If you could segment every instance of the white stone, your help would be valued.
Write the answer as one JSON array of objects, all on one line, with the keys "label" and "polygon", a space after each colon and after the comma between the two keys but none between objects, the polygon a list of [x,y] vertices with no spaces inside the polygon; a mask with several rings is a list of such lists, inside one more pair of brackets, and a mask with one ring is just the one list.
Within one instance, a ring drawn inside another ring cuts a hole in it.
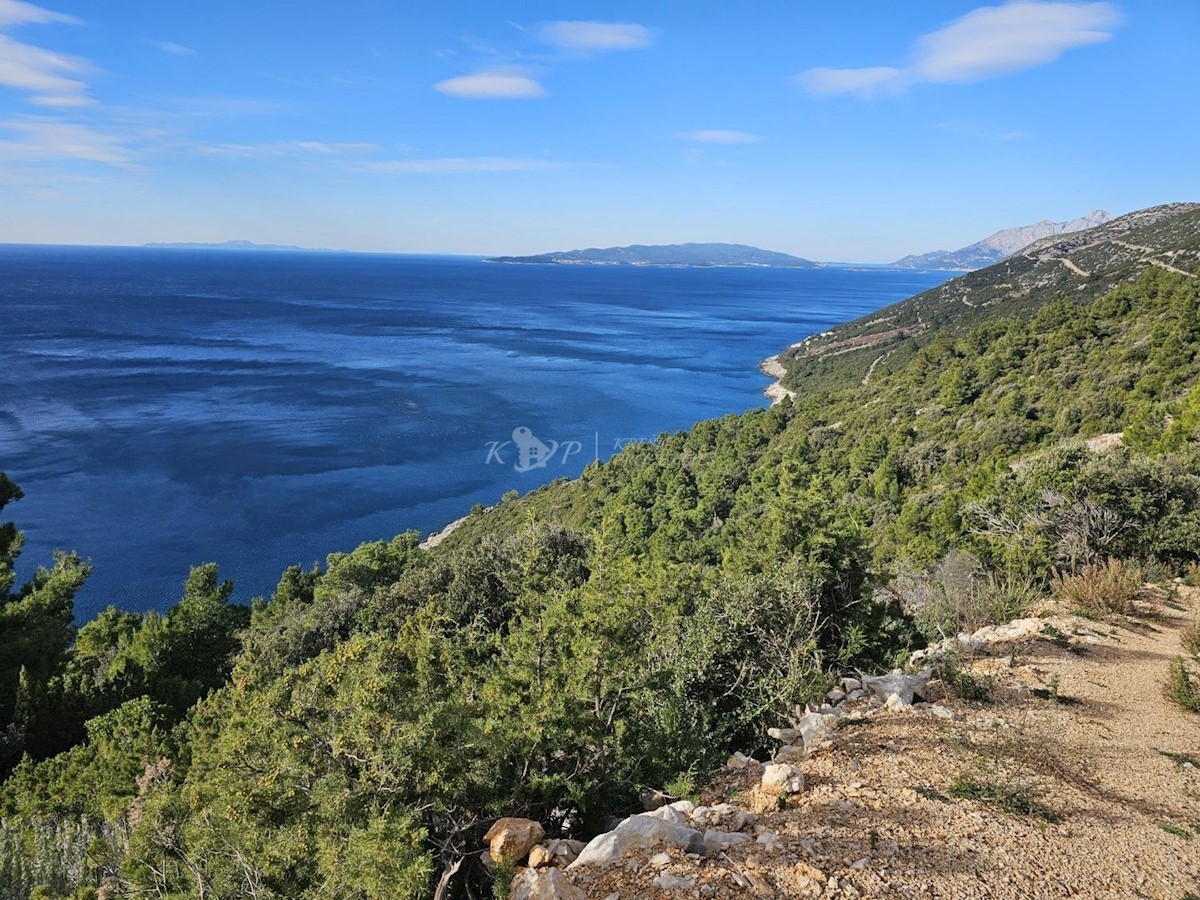
[{"label": "white stone", "polygon": [[679,876],[668,874],[663,874],[656,877],[653,882],[655,886],[663,890],[692,891],[696,886],[696,879],[692,877]]},{"label": "white stone", "polygon": [[772,764],[765,767],[761,783],[763,788],[772,793],[784,792],[791,793],[797,793],[803,789],[803,773],[791,765],[785,764]]},{"label": "white stone", "polygon": [[711,829],[704,832],[704,841],[706,854],[711,855],[725,851],[737,844],[751,841],[751,836],[740,832],[728,832]]},{"label": "white stone", "polygon": [[768,736],[785,744],[792,744],[802,739],[802,732],[797,729],[789,728],[770,728],[768,731]]},{"label": "white stone", "polygon": [[796,728],[800,733],[805,747],[809,748],[824,739],[828,734],[830,729],[827,721],[823,715],[814,712],[806,714],[797,721]]},{"label": "white stone", "polygon": [[577,858],[567,868],[571,870],[587,865],[615,863],[623,859],[633,850],[646,850],[663,847],[677,847],[688,853],[703,853],[705,848],[703,835],[697,830],[687,827],[659,814],[672,807],[665,807],[653,813],[644,813],[627,818],[611,831],[599,835],[586,845]]},{"label": "white stone", "polygon": [[928,707],[929,712],[936,717],[944,719],[954,719],[954,713],[949,709],[938,704],[933,704]]},{"label": "white stone", "polygon": [[909,675],[897,670],[885,675],[864,677],[863,685],[882,701],[886,702],[891,695],[897,695],[909,705],[915,696],[925,697],[928,681],[932,674],[930,670],[924,670],[914,675]]},{"label": "white stone", "polygon": [[509,896],[510,900],[586,900],[584,893],[572,884],[568,878],[561,870],[553,868],[545,869],[535,869],[529,868],[520,873],[511,883]]},{"label": "white stone", "polygon": [[782,847],[783,843],[781,836],[777,833],[772,831],[765,831],[756,838],[758,844],[762,845],[765,852],[772,853],[776,852]]}]

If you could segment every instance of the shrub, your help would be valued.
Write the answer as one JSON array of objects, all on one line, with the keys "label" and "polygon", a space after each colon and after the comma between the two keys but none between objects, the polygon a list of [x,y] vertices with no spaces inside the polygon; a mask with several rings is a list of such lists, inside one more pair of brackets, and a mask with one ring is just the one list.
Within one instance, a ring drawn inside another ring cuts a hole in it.
[{"label": "shrub", "polygon": [[1186,662],[1183,657],[1176,657],[1171,664],[1166,690],[1168,698],[1175,702],[1186,711],[1200,713],[1200,685],[1197,680],[1188,670]]},{"label": "shrub", "polygon": [[960,660],[948,656],[940,666],[937,674],[950,692],[961,700],[985,703],[991,699],[995,688],[995,679],[989,675],[978,676],[962,665]]},{"label": "shrub", "polygon": [[1200,619],[1192,623],[1185,628],[1181,634],[1181,644],[1185,652],[1189,655],[1196,657],[1200,657]]},{"label": "shrub", "polygon": [[1084,613],[1103,616],[1113,614],[1129,615],[1134,609],[1134,601],[1141,591],[1143,582],[1138,570],[1123,563],[1119,560],[1110,558],[1106,563],[1085,565],[1074,575],[1055,574],[1052,583],[1052,594],[1070,607]]},{"label": "shrub", "polygon": [[918,575],[904,575],[897,579],[896,590],[916,612],[917,625],[929,641],[964,632],[971,633],[983,626],[1003,623],[1024,615],[1040,595],[1037,584],[1029,578],[1000,575],[989,571],[975,554],[956,550],[946,555],[930,573]]}]

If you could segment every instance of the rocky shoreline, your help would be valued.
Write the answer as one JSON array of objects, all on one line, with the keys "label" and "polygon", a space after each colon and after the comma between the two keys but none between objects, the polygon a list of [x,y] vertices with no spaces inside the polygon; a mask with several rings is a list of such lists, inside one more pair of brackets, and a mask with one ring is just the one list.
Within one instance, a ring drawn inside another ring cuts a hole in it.
[{"label": "rocky shoreline", "polygon": [[762,391],[768,397],[774,405],[786,398],[793,399],[796,393],[782,386],[781,379],[788,374],[780,359],[780,355],[776,354],[762,361],[759,366],[760,371],[765,375],[776,380]]}]

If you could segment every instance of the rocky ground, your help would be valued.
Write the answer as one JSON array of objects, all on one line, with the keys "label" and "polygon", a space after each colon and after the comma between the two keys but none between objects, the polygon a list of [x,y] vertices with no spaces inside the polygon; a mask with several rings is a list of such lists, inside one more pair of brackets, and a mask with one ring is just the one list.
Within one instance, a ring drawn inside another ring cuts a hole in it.
[{"label": "rocky ground", "polygon": [[[695,803],[679,802],[628,820],[616,831],[597,839],[565,871],[531,870],[514,881],[513,897],[607,900],[767,897],[920,898],[1200,898],[1200,715],[1185,713],[1163,694],[1170,661],[1180,653],[1180,631],[1200,614],[1200,592],[1183,587],[1140,608],[1140,616],[1101,621],[1068,616],[1027,620],[960,638],[966,666],[983,686],[994,683],[989,700],[963,700],[935,670],[930,678],[864,679],[846,684],[848,696],[775,732],[784,742],[771,767],[736,757]],[[969,694],[972,682],[959,682],[959,692]],[[918,693],[910,706],[905,695],[909,687]],[[940,650],[922,660],[936,666]]]}]

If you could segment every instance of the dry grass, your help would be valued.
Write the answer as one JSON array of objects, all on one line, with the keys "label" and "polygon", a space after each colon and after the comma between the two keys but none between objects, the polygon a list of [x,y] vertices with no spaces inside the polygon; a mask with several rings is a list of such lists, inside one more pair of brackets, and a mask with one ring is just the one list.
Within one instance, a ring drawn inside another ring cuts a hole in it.
[{"label": "dry grass", "polygon": [[1136,568],[1127,565],[1116,559],[1109,559],[1106,563],[1085,565],[1077,574],[1055,575],[1052,584],[1052,594],[1073,609],[1088,615],[1103,616],[1115,614],[1128,615],[1134,612],[1134,602],[1142,591],[1143,583],[1141,575]]}]

